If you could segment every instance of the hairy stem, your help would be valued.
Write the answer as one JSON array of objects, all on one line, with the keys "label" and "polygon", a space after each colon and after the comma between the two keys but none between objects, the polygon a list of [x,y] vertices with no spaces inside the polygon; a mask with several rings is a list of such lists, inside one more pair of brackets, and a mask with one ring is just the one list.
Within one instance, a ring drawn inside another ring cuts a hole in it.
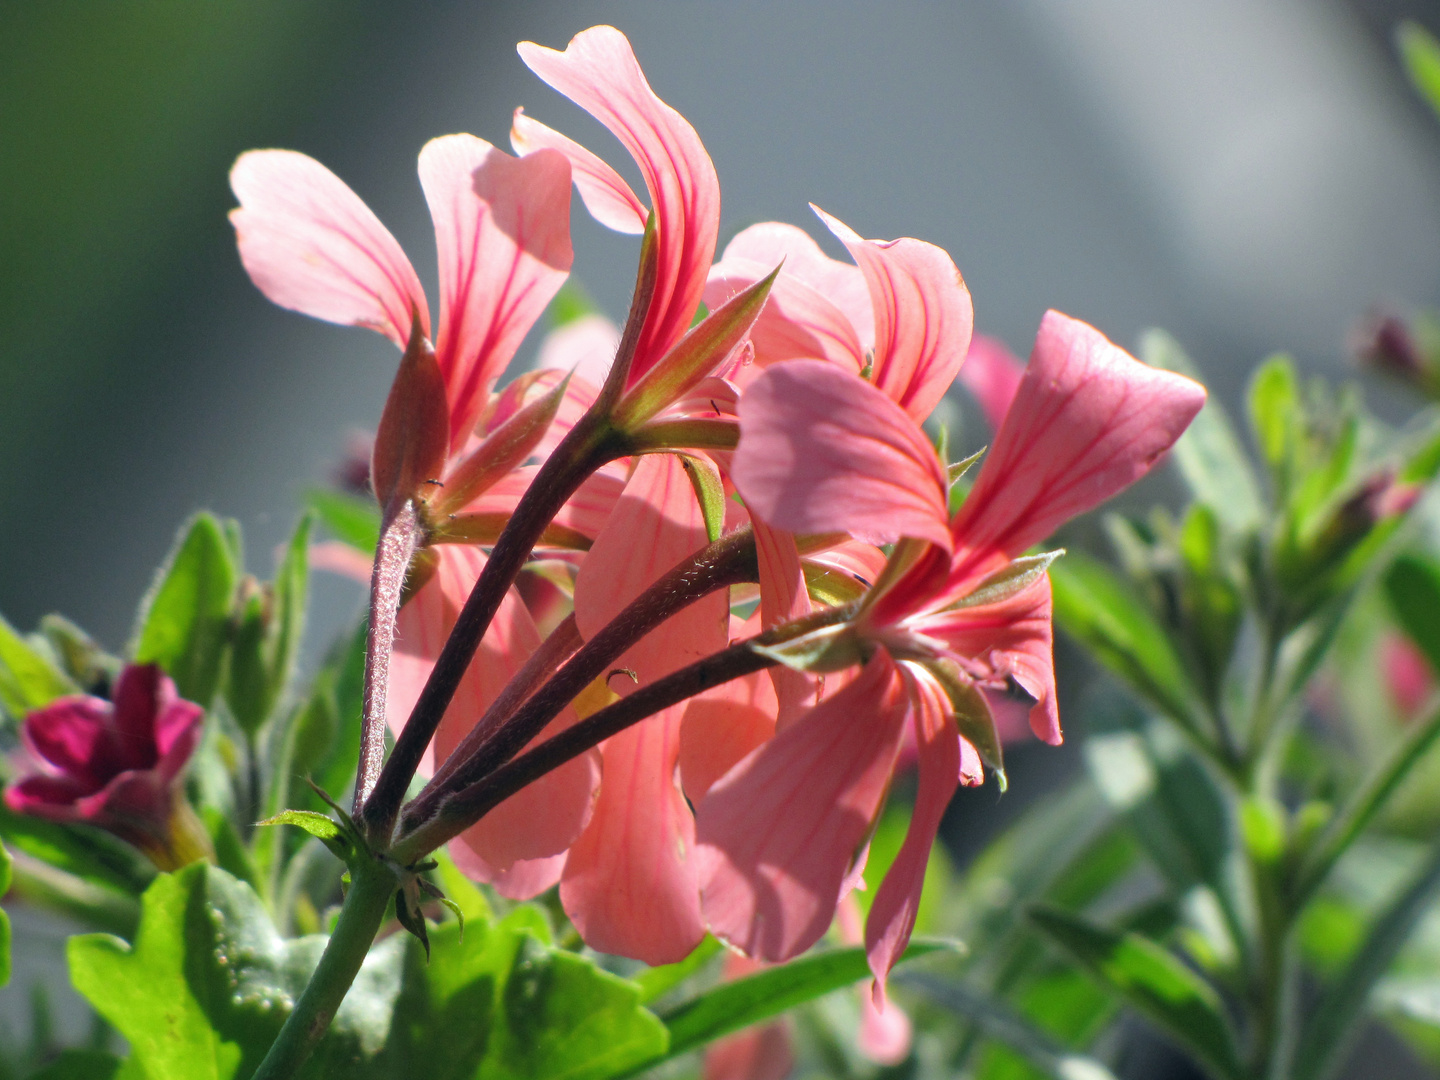
[{"label": "hairy stem", "polygon": [[393,646],[396,619],[406,573],[418,542],[418,522],[414,502],[407,499],[382,531],[372,572],[364,677],[361,739],[353,806],[357,815],[372,791],[380,774],[384,753],[389,662]]},{"label": "hairy stem", "polygon": [[753,535],[747,526],[707,546],[658,579],[597,633],[544,685],[525,701],[493,734],[461,759],[454,754],[444,767],[443,780],[438,776],[404,809],[404,830],[411,831],[432,814],[447,795],[471,785],[521,751],[570,701],[636,642],[677,612],[720,588],[755,578],[758,573]]}]

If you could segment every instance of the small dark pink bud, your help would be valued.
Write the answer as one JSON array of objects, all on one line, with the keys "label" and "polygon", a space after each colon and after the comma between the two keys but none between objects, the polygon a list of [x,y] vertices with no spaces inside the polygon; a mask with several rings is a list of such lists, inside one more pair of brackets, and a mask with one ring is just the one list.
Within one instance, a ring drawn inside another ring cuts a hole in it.
[{"label": "small dark pink bud", "polygon": [[209,842],[179,788],[180,773],[198,744],[203,709],[178,697],[173,681],[154,665],[128,665],[119,676],[111,701],[79,695],[62,698],[26,717],[21,733],[26,746],[42,769],[5,790],[5,804],[13,811],[57,821],[87,823],[110,831],[143,851],[162,869],[175,869],[209,853]]},{"label": "small dark pink bud", "polygon": [[1397,378],[1429,394],[1435,382],[1435,374],[1419,346],[1410,325],[1395,312],[1373,309],[1351,332],[1350,346],[1359,363]]}]

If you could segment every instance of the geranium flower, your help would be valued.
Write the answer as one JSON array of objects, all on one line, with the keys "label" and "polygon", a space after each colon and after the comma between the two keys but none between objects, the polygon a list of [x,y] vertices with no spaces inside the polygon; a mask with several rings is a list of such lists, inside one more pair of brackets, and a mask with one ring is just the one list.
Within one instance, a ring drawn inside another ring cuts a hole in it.
[{"label": "geranium flower", "polygon": [[161,870],[173,870],[209,854],[209,841],[180,789],[180,775],[199,742],[203,708],[178,697],[173,681],[154,665],[129,665],[119,674],[112,701],[86,695],[65,697],[27,715],[22,727],[23,743],[43,769],[6,789],[5,804],[13,811],[60,822],[89,824],[105,829],[141,849]]},{"label": "geranium flower", "polygon": [[943,810],[962,776],[978,779],[975,754],[992,752],[993,728],[978,688],[1017,686],[1032,698],[1031,725],[1048,742],[1061,740],[1054,688],[1047,558],[1015,561],[1060,524],[1105,500],[1143,475],[1183,431],[1204,402],[1204,389],[1181,376],[1145,367],[1084,324],[1051,311],[1042,322],[1030,363],[974,487],[953,520],[947,513],[949,476],[921,430],[889,396],[832,363],[802,360],[774,366],[751,384],[739,406],[742,434],[733,473],[752,513],[794,533],[842,529],[864,539],[899,544],[852,621],[793,643],[785,659],[799,667],[824,671],[863,665],[858,675],[744,760],[710,788],[696,815],[705,913],[714,931],[755,957],[782,961],[808,948],[828,927],[867,834],[884,801],[907,720],[914,726],[920,772],[916,806],[904,845],[871,906],[865,937],[878,986],[909,940],[929,850]]}]

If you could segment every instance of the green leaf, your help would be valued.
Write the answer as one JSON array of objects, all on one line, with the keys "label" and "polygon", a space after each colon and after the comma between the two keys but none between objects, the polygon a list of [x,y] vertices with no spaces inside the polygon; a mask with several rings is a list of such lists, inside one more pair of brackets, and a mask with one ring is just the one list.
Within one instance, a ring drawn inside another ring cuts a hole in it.
[{"label": "green leaf", "polygon": [[299,810],[285,810],[279,814],[259,822],[259,826],[276,826],[284,824],[292,825],[301,829],[318,839],[340,858],[345,859],[350,851],[350,845],[344,829],[337,823],[325,815],[311,811]]},{"label": "green leaf", "polygon": [[[326,942],[319,934],[286,941],[278,935],[253,889],[222,871],[201,862],[173,875],[161,874],[143,898],[144,912],[134,946],[103,934],[72,938],[69,948],[72,983],[125,1037],[148,1080],[213,1076],[219,1079],[252,1075],[306,985]],[[387,1041],[403,968],[405,941],[393,937],[374,947],[302,1076],[329,1077],[375,1060]]]},{"label": "green leaf", "polygon": [[243,731],[253,738],[281,701],[292,674],[304,626],[308,573],[307,556],[313,516],[303,516],[290,542],[272,585],[258,588],[249,577],[242,586],[242,597],[248,591],[234,636],[224,692],[232,714]]},{"label": "green leaf", "polygon": [[1359,1034],[1374,988],[1440,893],[1440,846],[1436,847],[1377,919],[1355,955],[1313,1009],[1309,1010],[1301,1031],[1292,1076],[1297,1080],[1320,1080],[1330,1074]]},{"label": "green leaf", "polygon": [[639,990],[629,981],[601,970],[584,957],[549,946],[534,933],[537,910],[526,904],[497,924],[468,924],[463,939],[452,922],[433,929],[431,959],[427,967],[412,948],[385,1058],[385,1076],[412,1077],[419,1061],[428,1080],[527,1080],[540,1077],[570,1080],[596,1080],[625,1074],[665,1054],[665,1026],[639,1004]]},{"label": "green leaf", "polygon": [[[1228,415],[1217,398],[1212,395],[1172,450],[1172,456],[1196,499],[1214,509],[1230,528],[1238,532],[1252,528],[1262,521],[1264,504],[1254,471]],[[1141,337],[1140,356],[1151,366],[1173,371],[1199,380],[1200,374],[1175,340],[1163,331],[1151,329]]]},{"label": "green leaf", "polygon": [[723,951],[723,943],[708,933],[691,953],[683,960],[670,964],[646,968],[631,979],[639,991],[641,1004],[648,1004],[664,996],[706,966],[712,959]]},{"label": "green leaf", "polygon": [[1402,64],[1412,84],[1433,111],[1440,115],[1440,42],[1418,23],[1406,19],[1398,24],[1395,30],[1395,40]]},{"label": "green leaf", "polygon": [[1440,564],[1431,558],[1415,554],[1403,554],[1396,559],[1383,578],[1384,591],[1402,628],[1425,655],[1434,670],[1440,670]]},{"label": "green leaf", "polygon": [[109,890],[134,895],[141,893],[154,878],[154,866],[132,847],[99,829],[81,825],[68,825],[16,813],[0,802],[0,836],[10,848],[51,866]]},{"label": "green leaf", "polygon": [[1009,1009],[1002,1003],[959,982],[922,974],[897,976],[896,981],[917,990],[938,1004],[972,1021],[988,1036],[1013,1048],[1045,1075],[1060,1080],[1114,1080],[1113,1074],[1095,1059],[1071,1052],[1052,1037]]},{"label": "green leaf", "polygon": [[108,935],[83,935],[70,938],[67,949],[73,986],[130,1042],[132,1052],[151,1080],[227,1080],[235,1075],[241,1056],[240,1047],[219,1037],[186,978],[186,912],[194,881],[205,873],[202,865],[176,876],[161,874],[144,896],[142,920],[134,946]]},{"label": "green leaf", "polygon": [[[665,1060],[861,980],[871,975],[864,948],[857,947],[816,951],[795,960],[719,986],[670,1010],[662,1016],[670,1033],[670,1045]],[[901,961],[943,950],[954,950],[961,947],[954,941],[913,940]]]},{"label": "green leaf", "polygon": [[1121,579],[1099,562],[1077,551],[1050,567],[1055,622],[1094,653],[1098,659],[1140,693],[1176,720],[1195,730],[1204,726],[1197,718],[1198,694],[1164,628]]},{"label": "green leaf", "polygon": [[318,487],[307,493],[305,501],[308,509],[316,514],[320,523],[336,538],[368,555],[372,555],[378,543],[380,528],[380,510],[374,499]]},{"label": "green leaf", "polygon": [[1187,1047],[1220,1076],[1238,1078],[1243,1074],[1232,1032],[1219,997],[1213,987],[1163,947],[1135,933],[1113,931],[1058,908],[1038,905],[1029,912],[1031,921],[1124,1000]]},{"label": "green leaf", "polygon": [[583,288],[572,276],[561,287],[551,301],[546,313],[553,328],[558,328],[589,315],[598,314],[598,308]]},{"label": "green leaf", "polygon": [[1300,463],[1295,458],[1304,421],[1297,377],[1293,361],[1283,355],[1266,360],[1253,374],[1248,395],[1250,418],[1257,445],[1277,484],[1280,503],[1287,502],[1293,469]]},{"label": "green leaf", "polygon": [[45,656],[34,648],[0,616],[0,710],[18,722],[30,711],[42,708],[61,696],[78,693],[80,688]]},{"label": "green leaf", "polygon": [[120,673],[122,661],[106,652],[83,630],[61,615],[50,613],[40,619],[39,630],[67,675],[83,689],[94,691],[111,682]]},{"label": "green leaf", "polygon": [[143,603],[131,652],[136,663],[157,663],[173,678],[181,696],[208,708],[217,687],[228,636],[237,572],[228,541],[217,518],[201,512],[183,527],[175,546]]}]

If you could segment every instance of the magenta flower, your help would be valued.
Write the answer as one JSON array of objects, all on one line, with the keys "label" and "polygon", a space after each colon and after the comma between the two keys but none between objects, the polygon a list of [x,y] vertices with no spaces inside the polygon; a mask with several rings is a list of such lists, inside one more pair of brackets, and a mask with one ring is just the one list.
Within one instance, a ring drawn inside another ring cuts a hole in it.
[{"label": "magenta flower", "polygon": [[22,731],[25,745],[45,770],[27,777],[5,790],[5,803],[13,811],[62,822],[91,824],[105,829],[139,848],[162,870],[175,869],[208,854],[208,841],[179,789],[180,773],[199,743],[202,708],[178,697],[173,681],[154,665],[126,666],[115,686],[113,701],[79,695],[63,698],[26,716]]}]

